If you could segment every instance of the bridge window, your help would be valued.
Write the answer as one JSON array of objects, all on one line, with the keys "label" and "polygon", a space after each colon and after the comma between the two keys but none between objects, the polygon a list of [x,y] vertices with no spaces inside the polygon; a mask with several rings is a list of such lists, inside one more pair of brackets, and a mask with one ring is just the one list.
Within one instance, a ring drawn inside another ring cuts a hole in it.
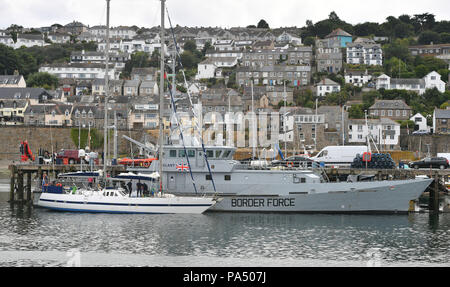
[{"label": "bridge window", "polygon": [[212,180],[212,176],[209,174],[206,175],[206,180]]},{"label": "bridge window", "polygon": [[231,175],[225,175],[224,178],[225,181],[230,181],[231,179]]},{"label": "bridge window", "polygon": [[195,150],[189,150],[187,151],[188,153],[188,157],[195,157]]},{"label": "bridge window", "polygon": [[175,150],[170,150],[169,153],[169,157],[173,158],[177,157],[177,151]]},{"label": "bridge window", "polygon": [[226,152],[225,150],[222,156],[222,158],[229,158],[229,156],[231,152],[231,150],[227,150]]},{"label": "bridge window", "polygon": [[214,151],[212,150],[208,150],[207,149],[206,154],[208,158],[213,158],[214,156]]},{"label": "bridge window", "polygon": [[185,155],[186,155],[184,150],[179,150],[178,153],[178,157],[182,157],[181,158],[185,157]]}]

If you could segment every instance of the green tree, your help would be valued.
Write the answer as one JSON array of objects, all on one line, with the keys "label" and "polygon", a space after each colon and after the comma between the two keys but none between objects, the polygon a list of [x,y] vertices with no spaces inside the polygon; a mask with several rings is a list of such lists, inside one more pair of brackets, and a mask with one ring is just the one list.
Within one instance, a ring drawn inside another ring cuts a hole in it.
[{"label": "green tree", "polygon": [[20,61],[15,50],[12,48],[2,44],[0,44],[0,74],[13,74],[15,70],[20,70]]},{"label": "green tree", "polygon": [[363,105],[362,109],[364,110],[368,110],[375,102],[375,100],[381,98],[381,94],[377,91],[369,91],[371,92],[363,93],[363,96],[362,94]]},{"label": "green tree", "polygon": [[269,24],[263,19],[262,19],[258,22],[257,27],[258,28],[270,29],[269,28]]},{"label": "green tree", "polygon": [[363,105],[359,104],[360,105],[352,105],[348,110],[348,117],[351,119],[360,119],[364,118],[365,115],[363,109]]},{"label": "green tree", "polygon": [[427,45],[432,43],[436,44],[440,43],[440,36],[437,32],[431,31],[427,30],[429,31],[425,31],[420,34],[418,39],[418,43],[422,45]]},{"label": "green tree", "polygon": [[384,72],[394,78],[398,78],[401,77],[402,73],[407,71],[407,65],[401,60],[396,57],[392,57],[384,62]]},{"label": "green tree", "polygon": [[207,41],[204,46],[202,50],[202,56],[204,57],[206,54],[207,50],[213,47],[209,41]]},{"label": "green tree", "polygon": [[412,57],[410,53],[408,48],[410,43],[407,39],[403,40],[397,39],[391,43],[383,46],[383,51],[385,58],[385,59],[389,59],[393,57],[395,57],[403,61],[404,62],[410,62],[412,61]]},{"label": "green tree", "polygon": [[58,78],[55,76],[45,72],[38,72],[30,75],[27,80],[27,85],[30,87],[40,87],[48,89],[55,89],[58,85]]},{"label": "green tree", "polygon": [[450,33],[448,32],[444,32],[439,34],[440,38],[440,42],[443,43],[450,43]]},{"label": "green tree", "polygon": [[151,61],[149,57],[149,54],[145,52],[136,52],[131,55],[130,61],[129,59],[125,64],[125,66],[121,74],[121,79],[126,79],[130,77],[132,69],[134,68],[138,68],[151,67],[152,65]]},{"label": "green tree", "polygon": [[190,51],[184,51],[181,55],[181,61],[184,68],[191,69],[196,68],[198,63],[200,62],[200,59],[196,57],[196,55]]},{"label": "green tree", "polygon": [[380,32],[380,28],[378,23],[370,22],[366,22],[364,23],[358,24],[354,26],[354,32],[356,36],[362,36],[377,35],[381,34]]},{"label": "green tree", "polygon": [[314,46],[315,44],[315,38],[311,36],[306,37],[303,41],[303,44],[306,46]]},{"label": "green tree", "polygon": [[189,40],[187,41],[186,41],[183,47],[183,48],[185,51],[189,51],[193,53],[197,50],[197,46],[195,41],[193,40]]},{"label": "green tree", "polygon": [[448,82],[450,70],[443,68],[445,69],[440,69],[437,71],[441,76],[441,80],[445,82]]}]

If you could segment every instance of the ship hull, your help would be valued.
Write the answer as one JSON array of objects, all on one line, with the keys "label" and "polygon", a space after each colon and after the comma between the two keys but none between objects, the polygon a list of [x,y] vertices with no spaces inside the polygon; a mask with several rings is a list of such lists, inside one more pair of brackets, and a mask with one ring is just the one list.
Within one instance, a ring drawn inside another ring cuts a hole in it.
[{"label": "ship hull", "polygon": [[241,193],[229,196],[224,196],[222,200],[208,210],[211,211],[242,212],[269,212],[324,213],[406,213],[410,211],[414,211],[414,203],[433,180],[427,179],[421,180],[391,181],[349,183],[323,183],[315,189],[313,184],[309,185],[309,192],[304,189],[301,191],[275,195],[263,194],[256,195]]}]

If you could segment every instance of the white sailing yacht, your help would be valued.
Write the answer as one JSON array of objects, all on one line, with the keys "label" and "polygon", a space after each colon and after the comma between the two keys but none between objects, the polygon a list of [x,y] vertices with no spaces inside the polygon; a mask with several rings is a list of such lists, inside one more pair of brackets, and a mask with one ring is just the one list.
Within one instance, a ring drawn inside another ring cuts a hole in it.
[{"label": "white sailing yacht", "polygon": [[[161,182],[159,192],[150,197],[132,197],[122,188],[105,188],[96,190],[92,188],[84,188],[65,191],[62,187],[58,189],[49,190],[42,193],[36,205],[46,208],[63,211],[81,212],[120,213],[191,213],[198,214],[202,213],[215,204],[217,199],[211,196],[177,196],[163,192],[163,185],[160,179],[162,172],[162,164],[160,171],[149,175],[136,174],[130,173],[120,175],[116,178],[109,178],[108,180],[118,180],[129,181],[133,180],[144,181],[157,181]],[[164,82],[164,10],[165,0],[161,0],[161,72],[159,92],[160,94],[160,106],[159,110],[160,116],[160,144],[158,153],[159,160],[163,162],[163,135],[162,122]],[[109,33],[109,18],[110,0],[107,0],[107,36],[106,59],[106,74],[105,79],[106,93],[109,92],[108,85]],[[79,172],[71,175],[67,174],[62,176],[86,177],[101,176],[105,179],[105,186],[107,182],[107,178],[106,172],[92,173],[83,174]],[[105,136],[107,127],[107,114],[108,94],[105,95]],[[104,162],[104,171],[106,171],[106,159]],[[107,144],[105,142],[105,158]]]}]

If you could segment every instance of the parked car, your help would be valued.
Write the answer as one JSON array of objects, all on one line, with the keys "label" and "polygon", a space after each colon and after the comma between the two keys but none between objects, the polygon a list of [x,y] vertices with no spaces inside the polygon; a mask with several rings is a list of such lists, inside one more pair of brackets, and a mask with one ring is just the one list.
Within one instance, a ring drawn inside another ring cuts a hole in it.
[{"label": "parked car", "polygon": [[276,166],[295,167],[312,167],[314,162],[314,160],[310,158],[303,156],[292,156],[290,157],[289,157],[284,160],[276,160],[272,162],[272,166]]},{"label": "parked car", "polygon": [[418,169],[419,168],[434,168],[445,169],[449,167],[449,162],[446,158],[442,157],[437,157],[433,158],[426,158],[421,160],[410,162],[409,165],[412,168]]},{"label": "parked car", "polygon": [[425,130],[419,130],[415,131],[411,134],[414,135],[425,135],[429,134],[429,132]]},{"label": "parked car", "polygon": [[67,159],[69,164],[79,164],[80,162],[79,151],[77,150],[62,150],[57,154],[56,159],[62,159],[66,158]]}]

